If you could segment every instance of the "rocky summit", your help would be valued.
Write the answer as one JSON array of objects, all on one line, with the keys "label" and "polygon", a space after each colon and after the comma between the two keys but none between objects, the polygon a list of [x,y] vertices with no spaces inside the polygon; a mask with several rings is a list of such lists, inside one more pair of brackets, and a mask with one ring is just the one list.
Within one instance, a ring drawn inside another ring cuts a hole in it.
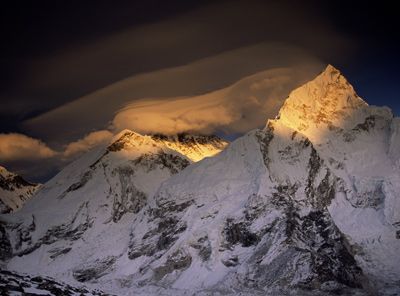
[{"label": "rocky summit", "polygon": [[0,166],[0,214],[10,213],[15,211],[21,208],[26,201],[40,188],[40,184],[37,184],[26,181],[24,178],[17,174],[10,172],[4,167]]},{"label": "rocky summit", "polygon": [[89,291],[94,289],[120,295],[400,295],[400,160],[400,122],[387,107],[370,106],[358,96],[342,74],[332,66],[328,66],[318,77],[295,90],[289,95],[276,118],[268,121],[264,129],[251,131],[229,144],[213,136],[167,136],[161,135],[143,136],[131,131],[122,131],[108,146],[91,151],[67,167],[41,188],[35,196],[17,213],[1,216],[0,233],[1,258],[4,269],[33,276],[49,276],[73,286],[84,285]]}]

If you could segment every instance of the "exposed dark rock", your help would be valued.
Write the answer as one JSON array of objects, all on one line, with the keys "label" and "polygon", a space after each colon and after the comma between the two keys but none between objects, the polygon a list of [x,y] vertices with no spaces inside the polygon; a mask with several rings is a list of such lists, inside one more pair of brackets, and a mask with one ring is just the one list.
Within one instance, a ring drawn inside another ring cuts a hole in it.
[{"label": "exposed dark rock", "polygon": [[106,295],[110,295],[98,290],[90,290],[80,287],[76,287],[60,282],[54,280],[48,277],[37,276],[33,277],[27,275],[23,275],[0,269],[0,295],[24,295],[28,296],[45,295],[61,296],[76,295],[93,295],[99,296]]},{"label": "exposed dark rock", "polygon": [[329,214],[326,210],[322,211],[311,211],[307,216],[301,218],[298,225],[296,225],[296,240],[300,241],[304,249],[304,244],[307,246],[306,251],[310,252],[311,266],[315,277],[308,279],[306,284],[311,288],[318,288],[323,282],[334,281],[343,284],[349,287],[360,288],[361,286],[362,270],[358,267],[354,258],[349,252],[346,247],[348,245],[344,238],[333,222]]},{"label": "exposed dark rock", "polygon": [[157,168],[167,168],[171,174],[175,174],[187,167],[190,163],[188,160],[180,156],[166,153],[162,151],[158,152],[160,153],[154,154],[144,154],[131,162],[136,166],[141,166],[145,168],[149,172]]},{"label": "exposed dark rock", "polygon": [[376,119],[375,116],[371,115],[372,116],[368,116],[363,123],[358,124],[355,128],[352,129],[355,131],[369,131],[371,128],[375,127],[375,123]]},{"label": "exposed dark rock", "polygon": [[107,151],[110,152],[116,152],[122,150],[128,145],[129,141],[130,138],[135,136],[136,134],[132,132],[127,131],[117,140],[109,146],[108,145]]},{"label": "exposed dark rock", "polygon": [[246,221],[250,222],[256,219],[257,218],[265,211],[266,205],[263,200],[262,197],[256,194],[251,194],[253,195],[250,195],[245,206],[244,212],[245,218]]},{"label": "exposed dark rock", "polygon": [[67,194],[69,192],[75,191],[85,186],[87,183],[92,177],[93,172],[94,171],[90,170],[84,173],[80,180],[72,184],[67,188],[65,192],[61,194],[58,198],[60,199],[64,198]]},{"label": "exposed dark rock", "polygon": [[157,250],[164,250],[169,248],[178,238],[177,234],[178,234],[186,230],[186,223],[180,221],[176,219],[169,217],[171,218],[166,218],[161,220],[158,225],[158,233],[161,233],[157,242]]},{"label": "exposed dark rock", "polygon": [[159,133],[155,133],[157,134],[154,134],[151,136],[153,140],[158,141],[167,141],[171,138],[170,137],[164,134]]},{"label": "exposed dark rock", "polygon": [[366,118],[364,122],[357,125],[351,130],[344,133],[343,134],[343,138],[345,142],[351,142],[355,140],[357,135],[358,134],[362,132],[368,132],[373,128],[375,127],[376,121],[376,117],[372,115]]},{"label": "exposed dark rock", "polygon": [[188,200],[188,201],[178,204],[172,201],[167,201],[158,206],[157,208],[149,210],[149,214],[156,223],[157,227],[150,230],[139,240],[132,237],[129,244],[128,255],[129,259],[134,259],[144,255],[151,256],[157,253],[161,252],[161,254],[171,247],[175,241],[179,238],[179,234],[185,231],[187,227],[186,223],[180,220],[184,210],[188,207],[193,204],[193,200]]},{"label": "exposed dark rock", "polygon": [[238,265],[239,264],[239,260],[238,256],[232,256],[226,259],[222,259],[222,263],[226,266],[229,267],[233,267]]},{"label": "exposed dark rock", "polygon": [[32,216],[32,222],[27,227],[23,227],[17,226],[17,230],[18,238],[17,242],[15,246],[16,249],[19,249],[22,245],[24,243],[28,245],[30,245],[32,240],[31,235],[32,232],[35,231],[36,227],[35,218],[33,214]]},{"label": "exposed dark rock", "polygon": [[332,176],[330,170],[326,169],[325,177],[323,179],[317,186],[316,183],[316,178],[319,173],[321,169],[323,164],[323,160],[319,156],[316,150],[312,147],[309,161],[308,166],[309,174],[308,172],[307,184],[305,190],[306,196],[308,197],[308,201],[317,209],[321,209],[330,204],[332,200],[335,196],[336,179]]},{"label": "exposed dark rock", "polygon": [[154,279],[157,281],[161,280],[164,276],[176,270],[181,270],[186,269],[191,265],[192,259],[190,255],[181,250],[178,250],[170,256],[168,258],[164,265],[158,267],[154,269]]},{"label": "exposed dark rock", "polygon": [[349,194],[348,197],[349,201],[354,207],[361,208],[373,208],[377,209],[382,206],[385,198],[385,194],[383,188],[383,180],[368,180],[368,184],[361,186],[357,186],[353,189],[356,191]]},{"label": "exposed dark rock", "polygon": [[286,242],[288,243],[292,243],[293,241],[293,237],[295,233],[299,218],[300,218],[296,208],[293,201],[290,199],[288,203],[284,209],[284,211],[286,218],[285,228]]},{"label": "exposed dark rock", "polygon": [[356,135],[353,131],[349,131],[349,132],[342,133],[343,137],[343,140],[346,142],[351,142],[355,140],[356,139]]},{"label": "exposed dark rock", "polygon": [[9,206],[0,200],[0,213],[3,214],[7,214],[13,212],[13,209]]},{"label": "exposed dark rock", "polygon": [[[278,218],[257,234],[259,239],[252,256],[248,262],[254,268],[243,281],[244,284],[260,288],[272,285],[282,285],[286,286],[292,283],[294,288],[307,289],[320,289],[324,283],[337,283],[330,285],[326,284],[327,288],[337,287],[337,291],[348,288],[361,288],[364,277],[351,252],[351,248],[333,222],[326,208],[324,199],[319,203],[311,203],[316,207],[307,216],[301,214],[302,203],[293,198],[299,186],[295,185],[278,185],[275,192],[270,200],[272,205],[278,210],[283,212],[283,218]],[[328,174],[315,190],[315,196],[329,196]],[[300,273],[302,268],[313,271],[306,278],[294,280],[294,275]],[[238,241],[240,227],[231,227],[230,241]],[[267,263],[263,263],[266,257],[270,258],[269,253],[272,247],[274,251],[273,260],[268,259]],[[301,269],[293,271],[293,266]],[[283,233],[285,237],[284,241],[281,237]],[[231,262],[222,262],[226,265]]]},{"label": "exposed dark rock", "polygon": [[[22,242],[27,242],[28,246],[22,250],[14,253],[15,255],[22,256],[30,253],[36,250],[43,244],[49,245],[61,239],[72,241],[79,239],[83,235],[86,230],[92,226],[93,222],[89,217],[87,210],[88,205],[87,202],[82,204],[70,222],[65,224],[54,226],[47,230],[46,234],[41,238],[34,244],[30,245],[31,237],[30,239],[30,234],[34,229],[31,228],[32,224],[26,229],[26,228],[19,229],[20,236],[20,240],[15,247],[17,249],[21,248]],[[80,221],[80,224],[75,222]]]},{"label": "exposed dark rock", "polygon": [[336,160],[332,158],[329,158],[329,164],[335,168],[336,169],[344,169],[344,165],[343,163]]},{"label": "exposed dark rock", "polygon": [[230,248],[234,245],[240,243],[244,247],[248,247],[258,244],[259,238],[256,234],[252,233],[248,230],[247,225],[243,222],[236,222],[232,219],[227,219],[226,224],[224,230],[224,236],[227,243],[226,247]]},{"label": "exposed dark rock", "polygon": [[268,124],[265,130],[259,131],[255,134],[260,144],[260,149],[263,156],[264,164],[265,164],[267,168],[269,168],[270,160],[271,162],[269,155],[269,145],[272,140],[274,137],[274,128],[272,124],[273,123],[268,123]]},{"label": "exposed dark rock", "polygon": [[284,207],[291,203],[292,203],[293,198],[296,193],[298,189],[298,185],[296,184],[290,185],[292,184],[282,184],[275,187],[276,191],[272,193],[272,197],[271,202],[275,207],[280,208]]},{"label": "exposed dark rock", "polygon": [[129,259],[133,260],[139,257],[144,256],[152,256],[154,255],[156,251],[156,246],[155,248],[154,244],[142,244],[138,245],[132,244],[130,246],[129,244],[128,257]]},{"label": "exposed dark rock", "polygon": [[15,191],[13,190],[18,189],[29,186],[34,187],[38,185],[39,184],[29,182],[25,180],[25,179],[18,175],[13,175],[7,178],[1,175],[0,176],[0,187],[4,190],[11,191]]},{"label": "exposed dark rock", "polygon": [[55,258],[62,255],[66,254],[71,251],[72,248],[70,247],[66,247],[68,248],[63,248],[59,249],[59,248],[51,250],[50,253],[51,253],[50,258],[54,259]]},{"label": "exposed dark rock", "polygon": [[170,198],[165,198],[160,200],[163,202],[159,201],[158,204],[158,208],[155,209],[154,208],[152,212],[156,218],[157,217],[161,218],[163,217],[168,213],[178,213],[183,211],[191,205],[194,204],[194,200],[189,200],[179,203],[177,203],[173,200],[168,199]]},{"label": "exposed dark rock", "polygon": [[184,133],[180,133],[176,136],[169,136],[161,134],[156,134],[152,135],[152,139],[156,141],[161,141],[178,142],[187,146],[192,146],[198,144],[204,145],[207,144],[211,144],[217,147],[221,147],[222,140],[218,137],[214,135],[195,135]]},{"label": "exposed dark rock", "polygon": [[212,253],[211,243],[210,242],[207,235],[198,239],[197,242],[191,244],[191,248],[192,247],[198,250],[198,253],[200,257],[203,261],[207,261],[210,257]]},{"label": "exposed dark rock", "polygon": [[6,230],[4,222],[0,221],[0,260],[4,261],[12,257],[12,248],[10,240]]},{"label": "exposed dark rock", "polygon": [[[132,161],[132,166],[121,167],[112,172],[117,175],[118,173],[121,184],[121,190],[120,194],[115,195],[114,199],[112,219],[115,222],[119,221],[123,215],[129,212],[132,213],[138,213],[145,205],[147,201],[147,197],[145,193],[139,190],[133,183],[132,178],[135,173],[132,167],[138,168],[143,167],[147,173],[158,168],[167,168],[171,174],[175,174],[182,170],[189,165],[189,161],[179,156],[165,153],[161,151],[156,154],[145,154]],[[168,206],[173,206],[165,204],[163,210]],[[178,206],[186,206],[183,204]],[[173,208],[169,210],[175,211]]]},{"label": "exposed dark rock", "polygon": [[76,280],[80,282],[84,282],[99,278],[106,274],[106,272],[110,270],[114,264],[117,258],[110,256],[101,260],[97,260],[93,262],[89,263],[85,263],[83,267],[75,269],[73,272],[73,276]]},{"label": "exposed dark rock", "polygon": [[178,238],[178,234],[186,230],[186,223],[182,222],[178,220],[173,217],[167,217],[160,220],[158,224],[157,228],[151,230],[144,235],[140,241],[132,239],[129,245],[128,256],[130,259],[134,259],[144,255],[151,256],[158,252],[167,250]]},{"label": "exposed dark rock", "polygon": [[327,170],[324,178],[320,183],[314,193],[315,193],[313,202],[313,206],[318,209],[322,209],[329,205],[334,198],[336,193],[335,186],[336,188],[336,183],[335,181],[331,181],[331,174],[329,170]]},{"label": "exposed dark rock", "polygon": [[134,172],[131,167],[121,167],[112,172],[118,174],[121,186],[121,190],[120,193],[115,195],[113,205],[112,220],[117,223],[125,213],[137,213],[146,205],[147,197],[145,193],[141,191],[133,184],[132,179]]}]

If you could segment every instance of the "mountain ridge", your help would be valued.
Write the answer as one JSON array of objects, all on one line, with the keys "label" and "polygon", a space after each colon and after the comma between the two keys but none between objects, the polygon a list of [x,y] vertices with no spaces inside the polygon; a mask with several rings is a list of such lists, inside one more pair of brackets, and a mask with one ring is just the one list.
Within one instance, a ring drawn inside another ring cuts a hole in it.
[{"label": "mountain ridge", "polygon": [[[328,66],[324,72],[312,81],[292,92],[275,121],[270,119],[264,129],[251,131],[234,141],[218,154],[194,163],[178,151],[172,151],[162,136],[142,136],[138,151],[135,142],[122,140],[111,149],[92,151],[60,174],[40,191],[38,196],[22,209],[26,213],[0,217],[3,236],[1,246],[6,246],[9,256],[3,259],[8,269],[48,275],[73,283],[82,282],[89,287],[121,294],[155,295],[163,293],[167,295],[236,294],[257,295],[394,295],[399,292],[400,264],[397,253],[400,248],[400,169],[398,160],[400,143],[400,123],[387,108],[368,106],[334,67]],[[51,220],[48,211],[59,209]],[[88,175],[82,168],[90,168]]]},{"label": "mountain ridge", "polygon": [[41,184],[32,183],[27,181],[19,175],[14,173],[9,172],[6,168],[0,166],[0,213],[4,214],[13,212],[21,208],[28,199],[40,188]]}]

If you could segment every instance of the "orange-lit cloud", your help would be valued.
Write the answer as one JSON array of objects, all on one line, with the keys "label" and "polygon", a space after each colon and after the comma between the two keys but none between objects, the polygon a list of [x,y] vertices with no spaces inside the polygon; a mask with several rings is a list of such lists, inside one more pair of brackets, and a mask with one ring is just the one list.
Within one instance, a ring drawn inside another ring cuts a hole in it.
[{"label": "orange-lit cloud", "polygon": [[[272,78],[275,70],[288,67],[298,74],[293,75],[294,87],[298,81],[306,81],[312,78],[324,68],[323,63],[300,48],[280,43],[268,42],[237,49],[195,61],[189,64],[164,69],[132,76],[101,89],[25,122],[23,126],[26,131],[52,141],[51,144],[66,144],[93,130],[104,129],[108,122],[112,121],[115,114],[122,108],[131,103],[135,105],[138,100],[143,104],[143,99],[154,98],[166,101],[162,103],[164,107],[168,106],[168,101],[181,97],[198,97],[192,101],[192,110],[199,111],[196,104],[203,105],[200,101],[202,95],[228,86],[238,81],[261,71],[270,70],[270,78]],[[268,92],[272,92],[274,87],[277,91],[282,87],[277,80]],[[276,98],[279,102],[282,93],[286,96],[286,92],[278,92]],[[265,122],[268,115],[276,116],[272,113],[263,114]],[[179,126],[186,124],[187,118],[183,118]],[[87,114],[95,107],[97,111]],[[189,124],[201,124],[197,121]],[[235,98],[231,97],[229,104]],[[290,83],[283,87],[290,87]],[[222,119],[227,118],[226,114]],[[174,102],[171,106],[176,106]],[[229,117],[233,116],[230,112]],[[275,72],[280,75],[279,71]]]},{"label": "orange-lit cloud", "polygon": [[97,131],[90,133],[83,138],[78,140],[74,142],[69,143],[66,147],[64,153],[63,151],[63,156],[68,158],[69,157],[75,156],[85,152],[98,145],[103,143],[107,143],[112,137],[113,135],[110,131],[104,130],[99,130],[101,131]]},{"label": "orange-lit cloud", "polygon": [[14,133],[8,134],[0,134],[0,161],[4,162],[9,161],[21,160],[28,159],[28,160],[35,159],[41,159],[50,158],[56,155],[57,153],[40,140],[32,138],[22,134]]},{"label": "orange-lit cloud", "polygon": [[228,133],[242,133],[254,128],[263,126],[268,118],[275,118],[283,101],[292,89],[305,82],[305,78],[315,71],[314,67],[299,67],[276,68],[264,71],[245,78],[226,88],[197,96],[162,99],[144,99],[135,101],[119,111],[114,118],[112,127],[117,131],[126,128],[143,133],[159,133],[172,134],[180,132],[189,132],[212,133],[216,131],[222,131]]}]

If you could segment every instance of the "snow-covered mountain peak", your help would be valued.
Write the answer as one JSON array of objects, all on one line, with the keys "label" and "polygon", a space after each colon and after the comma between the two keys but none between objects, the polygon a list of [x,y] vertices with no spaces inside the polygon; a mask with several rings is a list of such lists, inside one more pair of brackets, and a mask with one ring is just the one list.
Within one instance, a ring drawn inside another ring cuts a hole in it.
[{"label": "snow-covered mountain peak", "polygon": [[114,137],[107,149],[110,152],[114,152],[122,150],[130,150],[135,149],[141,151],[167,148],[183,155],[193,162],[196,162],[206,157],[213,156],[223,150],[229,143],[214,135],[193,135],[184,133],[173,135],[164,135],[160,134],[144,135],[128,130],[123,130]]},{"label": "snow-covered mountain peak", "polygon": [[156,141],[164,144],[171,149],[179,152],[184,155],[192,161],[196,162],[206,157],[210,157],[215,155],[224,149],[229,143],[214,135],[193,135],[185,133],[181,133],[176,135],[167,135],[156,134],[152,136],[152,139]]},{"label": "snow-covered mountain peak", "polygon": [[9,175],[10,174],[7,169],[1,166],[0,167],[0,178],[7,178]]},{"label": "snow-covered mountain peak", "polygon": [[128,150],[134,148],[142,150],[146,150],[149,146],[156,146],[153,140],[149,136],[145,136],[135,132],[126,129],[116,135],[111,142],[107,149],[108,151],[113,152],[124,150]]},{"label": "snow-covered mountain peak", "polygon": [[8,270],[54,277],[75,285],[81,282],[90,287],[121,295],[204,295],[209,294],[242,295],[399,295],[400,263],[398,253],[400,246],[400,153],[400,122],[387,108],[370,106],[357,96],[350,84],[333,66],[329,67],[314,80],[292,92],[277,119],[269,121],[264,130],[253,130],[236,140],[215,157],[192,163],[188,158],[206,156],[205,152],[220,151],[227,143],[213,136],[175,135],[141,135],[128,130],[121,131],[106,147],[98,147],[71,164],[44,186],[22,210],[12,215],[0,216],[0,259]]},{"label": "snow-covered mountain peak", "polygon": [[318,76],[315,79],[292,91],[279,112],[278,118],[282,123],[291,128],[306,135],[315,142],[319,142],[322,135],[334,131],[342,129],[346,130],[354,128],[358,124],[364,123],[368,117],[377,116],[388,118],[392,118],[391,111],[387,108],[370,107],[366,102],[357,95],[354,89],[342,74],[337,69],[329,64],[326,69]]},{"label": "snow-covered mountain peak", "polygon": [[7,213],[12,212],[18,209],[33,195],[40,185],[33,183],[27,181],[17,174],[10,172],[4,167],[0,166],[0,213]]}]

